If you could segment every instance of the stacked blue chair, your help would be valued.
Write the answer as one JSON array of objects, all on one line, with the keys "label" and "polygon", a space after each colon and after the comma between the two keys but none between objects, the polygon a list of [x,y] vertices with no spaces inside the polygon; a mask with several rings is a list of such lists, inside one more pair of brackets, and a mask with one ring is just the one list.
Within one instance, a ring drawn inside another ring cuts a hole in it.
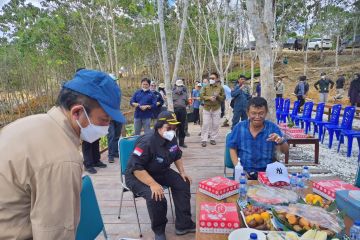
[{"label": "stacked blue chair", "polygon": [[305,126],[305,133],[307,134],[311,129],[311,123],[313,123],[317,121],[322,121],[323,119],[324,110],[325,106],[325,103],[320,103],[317,105],[315,118],[305,119],[304,118]]},{"label": "stacked blue chair", "polygon": [[340,126],[336,125],[325,125],[324,128],[324,133],[322,137],[322,143],[323,143],[326,132],[326,129],[329,133],[329,140],[328,147],[330,148],[332,147],[333,137],[334,133],[335,133],[338,140],[339,140],[340,132],[343,130],[350,130],[352,129],[352,125],[355,113],[355,107],[351,106],[349,106],[345,108],[344,111],[342,122]]},{"label": "stacked blue chair", "polygon": [[275,98],[275,102],[276,114],[277,121],[279,124],[280,119],[280,115],[283,110],[284,100],[283,98]]},{"label": "stacked blue chair", "polygon": [[340,134],[337,152],[339,152],[341,143],[344,143],[344,138],[347,137],[348,139],[347,144],[348,142],[347,149],[347,157],[349,157],[351,156],[353,140],[355,138],[357,138],[359,149],[360,152],[360,131],[352,130],[342,130],[340,133]]},{"label": "stacked blue chair", "polygon": [[82,179],[82,188],[80,196],[81,199],[80,220],[79,224],[77,228],[76,236],[76,240],[91,240],[96,239],[99,234],[103,232],[105,239],[108,239],[99,207],[96,197],[92,182],[89,176],[84,176]]},{"label": "stacked blue chair", "polygon": [[337,104],[332,106],[331,112],[330,121],[315,121],[313,122],[314,126],[314,136],[316,132],[317,134],[318,132],[318,138],[321,139],[322,139],[324,125],[338,125],[341,109],[341,104]]},{"label": "stacked blue chair", "polygon": [[298,100],[294,101],[294,102],[292,111],[290,115],[291,120],[294,121],[295,117],[298,115],[299,105],[300,107],[300,102],[301,101]]},{"label": "stacked blue chair", "polygon": [[310,119],[311,117],[313,106],[314,105],[313,102],[306,102],[304,105],[303,113],[302,116],[295,116],[294,118],[296,126],[299,126],[300,122],[301,124],[301,128],[304,128],[304,124],[303,124],[305,119]]},{"label": "stacked blue chair", "polygon": [[281,122],[286,123],[286,119],[289,114],[290,108],[290,99],[285,99],[283,107],[283,111],[280,112],[280,117],[278,121],[278,123]]},{"label": "stacked blue chair", "polygon": [[227,144],[230,138],[230,134],[229,132],[226,136],[225,148],[224,159],[224,177],[228,178],[229,179],[234,180],[234,174],[230,175],[232,176],[227,176],[227,175],[226,171],[228,167],[229,168],[234,170],[234,166],[230,156],[230,151],[228,147],[227,148]]}]

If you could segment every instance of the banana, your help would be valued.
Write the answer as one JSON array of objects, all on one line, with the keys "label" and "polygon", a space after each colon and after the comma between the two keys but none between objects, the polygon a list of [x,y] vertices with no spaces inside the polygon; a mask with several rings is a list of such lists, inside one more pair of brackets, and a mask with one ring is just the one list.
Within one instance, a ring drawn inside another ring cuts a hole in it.
[{"label": "banana", "polygon": [[317,235],[317,234],[316,230],[310,229],[312,230],[309,230],[302,235],[300,239],[301,240],[314,240]]},{"label": "banana", "polygon": [[315,240],[326,240],[327,238],[327,233],[324,231],[317,231],[315,238]]}]

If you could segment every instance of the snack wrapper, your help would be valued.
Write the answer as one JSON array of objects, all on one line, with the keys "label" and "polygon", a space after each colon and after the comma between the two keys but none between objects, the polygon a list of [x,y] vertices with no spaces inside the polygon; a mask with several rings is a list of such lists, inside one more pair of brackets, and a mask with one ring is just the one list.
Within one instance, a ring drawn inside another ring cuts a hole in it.
[{"label": "snack wrapper", "polygon": [[247,195],[248,197],[249,202],[254,205],[261,206],[266,208],[270,208],[274,205],[287,205],[291,203],[295,203],[297,202],[299,197],[298,197],[297,193],[293,192],[293,191],[281,188],[265,186],[263,185],[257,185],[249,187]]}]

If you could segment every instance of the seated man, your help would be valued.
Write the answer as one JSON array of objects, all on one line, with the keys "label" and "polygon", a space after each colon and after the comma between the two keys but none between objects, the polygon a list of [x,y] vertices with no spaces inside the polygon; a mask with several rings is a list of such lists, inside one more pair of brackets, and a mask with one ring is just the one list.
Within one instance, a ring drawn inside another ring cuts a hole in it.
[{"label": "seated man", "polygon": [[[136,144],[134,151],[129,160],[125,176],[126,185],[137,195],[145,198],[151,222],[151,227],[155,234],[155,240],[165,240],[165,229],[167,221],[167,202],[164,196],[164,190],[162,186],[167,186],[171,188],[172,196],[174,201],[176,218],[175,226],[176,234],[181,235],[191,232],[195,232],[196,226],[191,218],[190,193],[190,187],[191,179],[184,171],[182,159],[182,152],[179,147],[175,133],[176,127],[179,123],[174,112],[163,111],[158,115],[158,119],[154,126],[154,131],[139,137]],[[169,167],[174,162],[178,172]]]},{"label": "seated man", "polygon": [[261,97],[254,97],[248,102],[247,110],[248,120],[240,122],[236,125],[230,134],[229,140],[227,144],[230,150],[230,155],[234,166],[237,166],[239,156],[241,164],[248,174],[250,179],[257,179],[257,172],[265,171],[267,164],[272,163],[275,155],[275,146],[283,153],[288,152],[288,145],[284,139],[280,130],[277,125],[265,119],[268,111],[267,101]]}]

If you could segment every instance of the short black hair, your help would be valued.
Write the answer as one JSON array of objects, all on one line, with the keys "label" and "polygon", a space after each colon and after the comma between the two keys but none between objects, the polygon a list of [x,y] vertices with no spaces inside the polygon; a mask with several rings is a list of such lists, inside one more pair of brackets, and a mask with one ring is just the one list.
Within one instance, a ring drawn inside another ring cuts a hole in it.
[{"label": "short black hair", "polygon": [[219,76],[217,72],[213,72],[209,75],[215,75],[217,79],[218,77],[219,79]]},{"label": "short black hair", "polygon": [[98,108],[100,107],[99,103],[94,99],[65,87],[63,87],[59,94],[56,102],[56,106],[59,106],[68,111],[72,108],[71,107],[78,104],[83,105],[87,113],[90,114],[93,109]]},{"label": "short black hair", "polygon": [[306,80],[306,76],[300,76],[299,79],[299,81],[305,81]]},{"label": "short black hair", "polygon": [[242,78],[247,79],[245,75],[241,74],[240,74],[238,78],[238,79]]},{"label": "short black hair", "polygon": [[268,113],[268,105],[266,100],[262,97],[254,97],[250,99],[247,106],[247,110],[248,112],[251,106],[252,106],[256,108],[265,107],[265,108]]},{"label": "short black hair", "polygon": [[147,78],[143,78],[141,81],[141,83],[145,81],[150,85],[151,83],[150,79]]}]

